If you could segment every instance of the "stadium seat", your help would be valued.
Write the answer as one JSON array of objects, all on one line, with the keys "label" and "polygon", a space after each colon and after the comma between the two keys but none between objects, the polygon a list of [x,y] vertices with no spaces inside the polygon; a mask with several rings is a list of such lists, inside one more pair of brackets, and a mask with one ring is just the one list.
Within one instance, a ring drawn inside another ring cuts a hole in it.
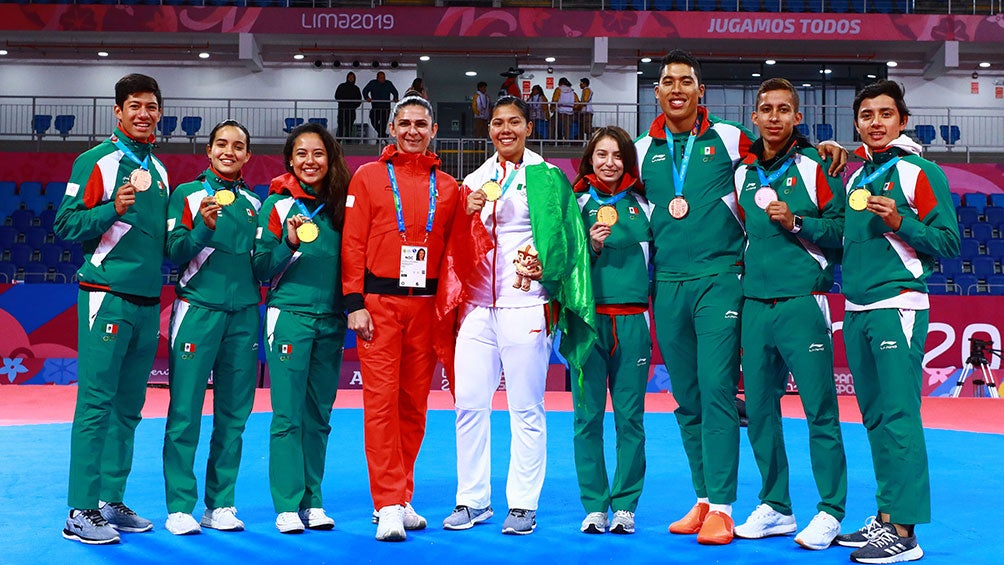
[{"label": "stadium seat", "polygon": [[189,138],[193,140],[201,128],[202,124],[202,116],[187,116],[182,118],[181,123],[181,128]]},{"label": "stadium seat", "polygon": [[1004,239],[992,239],[986,243],[986,255],[996,259],[1004,265]]},{"label": "stadium seat", "polygon": [[308,121],[310,123],[318,124],[322,126],[323,128],[327,129],[328,125],[328,121],[327,118],[309,118]]},{"label": "stadium seat", "polygon": [[40,226],[33,226],[23,231],[24,237],[24,242],[31,246],[34,249],[40,249],[45,242],[49,232]]},{"label": "stadium seat", "polygon": [[0,200],[8,199],[6,198],[13,197],[16,193],[16,183],[12,181],[0,181]]},{"label": "stadium seat", "polygon": [[977,293],[978,289],[978,277],[973,274],[959,274],[952,277],[953,282],[957,288],[960,295],[973,295]]},{"label": "stadium seat", "polygon": [[999,296],[1004,294],[1004,274],[996,274],[987,278],[987,285],[989,294]]},{"label": "stadium seat", "polygon": [[79,268],[71,263],[59,263],[55,268],[55,272],[62,274],[64,280],[59,282],[72,283],[76,281],[76,274]]},{"label": "stadium seat", "polygon": [[927,280],[928,292],[933,295],[938,295],[953,294],[952,287],[943,273],[932,273]]},{"label": "stadium seat", "polygon": [[1004,207],[993,205],[984,208],[983,214],[986,222],[996,226],[1004,223]]},{"label": "stadium seat", "polygon": [[35,218],[33,211],[23,209],[19,209],[11,213],[10,218],[11,218],[13,227],[19,232],[23,232],[33,225]]},{"label": "stadium seat", "polygon": [[0,226],[0,250],[5,249],[9,249],[17,240],[18,231],[12,226]]},{"label": "stadium seat", "polygon": [[961,243],[961,249],[960,256],[964,259],[970,259],[979,255],[980,253],[980,242],[972,238],[962,238]]},{"label": "stadium seat", "polygon": [[1004,193],[993,193],[988,195],[989,203],[991,206],[995,206],[1004,208]]},{"label": "stadium seat", "polygon": [[19,188],[19,194],[23,200],[23,198],[42,195],[43,189],[42,183],[31,181],[21,182]]},{"label": "stadium seat", "polygon": [[820,124],[814,124],[813,131],[817,142],[832,140],[834,136],[833,124],[822,123]]},{"label": "stadium seat", "polygon": [[17,271],[17,266],[8,261],[0,261],[0,283],[8,284],[14,281]]},{"label": "stadium seat", "polygon": [[33,211],[37,215],[49,208],[49,203],[45,196],[40,194],[27,197],[21,197],[21,204],[24,209]]},{"label": "stadium seat", "polygon": [[52,204],[52,208],[58,208],[66,191],[66,182],[49,182],[45,184],[44,194],[48,202]]},{"label": "stadium seat", "polygon": [[46,243],[41,245],[40,250],[40,262],[51,268],[56,268],[61,263],[64,252],[63,248],[59,245],[54,243]]},{"label": "stadium seat", "polygon": [[957,212],[959,223],[967,227],[971,226],[979,221],[979,212],[973,207],[962,206],[962,207],[957,208]]},{"label": "stadium seat", "polygon": [[75,115],[57,115],[54,122],[56,130],[58,131],[64,140],[66,139],[75,124]]},{"label": "stadium seat", "polygon": [[178,124],[178,116],[163,116],[158,124],[157,128],[161,132],[161,136],[167,141],[177,128]]},{"label": "stadium seat", "polygon": [[302,118],[288,117],[284,119],[285,126],[282,130],[286,133],[289,133],[296,127],[304,123],[304,119]]},{"label": "stadium seat", "polygon": [[55,218],[57,213],[55,209],[48,209],[43,211],[38,215],[39,225],[44,228],[48,231],[53,231],[54,223]]},{"label": "stadium seat", "polygon": [[947,144],[952,145],[959,141],[961,136],[960,128],[955,125],[950,126],[946,125],[941,125],[939,128],[941,137]]},{"label": "stadium seat", "polygon": [[42,283],[47,282],[47,276],[49,272],[49,268],[40,262],[32,261],[23,266],[23,281],[26,283]]},{"label": "stadium seat", "polygon": [[50,128],[52,123],[52,115],[39,115],[37,114],[33,116],[32,125],[33,138],[41,139]]},{"label": "stadium seat", "polygon": [[983,222],[978,222],[970,226],[972,237],[982,244],[985,244],[993,238],[993,225]]},{"label": "stadium seat", "polygon": [[690,5],[694,9],[704,11],[714,11],[719,9],[718,4],[718,0],[693,0]]},{"label": "stadium seat", "polygon": [[982,215],[987,203],[987,196],[985,193],[975,192],[970,192],[962,194],[962,200],[963,206],[972,207],[976,209],[977,213]]},{"label": "stadium seat", "polygon": [[10,261],[19,267],[23,267],[32,261],[32,257],[34,250],[32,247],[25,243],[16,243],[10,247]]},{"label": "stadium seat", "polygon": [[795,126],[795,130],[799,132],[803,137],[808,138],[810,137],[810,129],[808,124],[800,123]]},{"label": "stadium seat", "polygon": [[972,273],[985,280],[989,276],[996,274],[996,263],[994,258],[987,255],[982,255],[971,259]]},{"label": "stadium seat", "polygon": [[954,207],[957,208],[961,206],[962,205],[961,194],[953,191],[952,190],[951,195],[953,202]]},{"label": "stadium seat", "polygon": [[937,133],[935,127],[929,124],[916,125],[915,131],[918,139],[924,145],[928,145],[937,138]]},{"label": "stadium seat", "polygon": [[950,277],[963,273],[963,262],[961,258],[940,258],[939,261],[941,269],[941,272]]}]

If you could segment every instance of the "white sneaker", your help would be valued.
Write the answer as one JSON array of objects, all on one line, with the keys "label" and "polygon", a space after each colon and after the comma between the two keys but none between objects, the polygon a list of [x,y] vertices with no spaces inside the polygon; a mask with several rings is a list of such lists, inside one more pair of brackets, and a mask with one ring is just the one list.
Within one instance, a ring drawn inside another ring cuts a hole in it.
[{"label": "white sneaker", "polygon": [[378,525],[375,538],[380,541],[404,541],[406,538],[406,533],[403,521],[405,508],[400,505],[391,505],[379,509],[378,514]]},{"label": "white sneaker", "polygon": [[795,516],[781,514],[766,504],[759,504],[743,524],[735,526],[734,531],[735,536],[748,539],[757,539],[770,536],[793,534],[797,528]]},{"label": "white sneaker", "polygon": [[182,535],[197,534],[201,532],[200,524],[196,521],[192,515],[184,512],[169,513],[165,526],[169,532],[175,535]]},{"label": "white sneaker", "polygon": [[840,523],[832,516],[825,512],[821,511],[812,519],[808,526],[801,531],[795,538],[795,542],[807,549],[818,550],[826,549],[840,533]]},{"label": "white sneaker", "polygon": [[221,531],[243,531],[245,526],[243,522],[236,517],[237,510],[233,507],[222,507],[213,509],[207,508],[201,520],[201,526]]},{"label": "white sneaker", "polygon": [[283,512],[278,514],[275,523],[276,527],[281,533],[288,534],[296,534],[303,533],[304,529],[304,525],[297,512]]},{"label": "white sneaker", "polygon": [[427,519],[418,514],[409,502],[404,506],[403,523],[405,530],[421,530],[427,528]]},{"label": "white sneaker", "polygon": [[635,533],[635,529],[634,512],[623,510],[616,510],[608,531],[615,534],[631,534]]},{"label": "white sneaker", "polygon": [[326,515],[324,508],[299,509],[298,516],[307,529],[320,530],[329,530],[333,529],[335,525],[335,520]]},{"label": "white sneaker", "polygon": [[591,534],[601,534],[606,532],[608,527],[608,517],[606,512],[589,512],[581,523],[580,530],[581,532]]}]

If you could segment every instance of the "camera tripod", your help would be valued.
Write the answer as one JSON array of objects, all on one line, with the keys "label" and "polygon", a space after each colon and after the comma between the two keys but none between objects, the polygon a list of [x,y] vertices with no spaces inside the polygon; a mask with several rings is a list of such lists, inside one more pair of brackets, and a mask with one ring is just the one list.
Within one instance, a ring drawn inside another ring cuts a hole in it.
[{"label": "camera tripod", "polygon": [[999,398],[995,381],[985,354],[987,352],[1000,356],[1002,351],[992,349],[993,343],[970,338],[971,350],[957,382],[950,396],[954,398],[958,398],[966,381],[972,376],[979,366],[981,378],[972,379],[974,397],[980,397]]}]

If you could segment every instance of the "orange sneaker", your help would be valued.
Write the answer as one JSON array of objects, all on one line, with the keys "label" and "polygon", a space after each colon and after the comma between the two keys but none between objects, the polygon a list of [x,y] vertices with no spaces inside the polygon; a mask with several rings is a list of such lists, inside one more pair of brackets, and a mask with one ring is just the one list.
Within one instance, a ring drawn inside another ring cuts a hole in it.
[{"label": "orange sneaker", "polygon": [[695,534],[700,531],[709,511],[709,503],[699,502],[693,506],[691,510],[682,518],[669,526],[669,532],[675,534]]},{"label": "orange sneaker", "polygon": [[699,544],[708,545],[725,545],[732,542],[734,535],[734,523],[732,518],[728,515],[722,512],[716,511],[711,511],[708,514],[698,534],[697,540]]}]

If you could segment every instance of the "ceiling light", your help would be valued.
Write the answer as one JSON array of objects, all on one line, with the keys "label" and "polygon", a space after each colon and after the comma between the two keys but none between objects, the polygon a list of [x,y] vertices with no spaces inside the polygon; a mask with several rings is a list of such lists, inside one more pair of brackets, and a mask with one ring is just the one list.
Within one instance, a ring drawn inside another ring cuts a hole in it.
[{"label": "ceiling light", "polygon": [[298,53],[293,55],[293,59],[296,60],[302,60],[305,58],[304,54],[300,53]]},{"label": "ceiling light", "polygon": [[979,65],[980,68],[989,68],[991,67],[991,63],[987,62],[983,62],[979,63]]},{"label": "ceiling light", "polygon": [[774,65],[776,64],[776,60],[772,59],[767,59],[765,62],[766,65]]},{"label": "ceiling light", "polygon": [[431,57],[427,55],[423,55],[419,57],[419,60],[425,62],[425,61],[429,61],[431,58]]},{"label": "ceiling light", "polygon": [[635,73],[638,75],[642,75],[643,73],[643,71],[640,71],[640,70]]},{"label": "ceiling light", "polygon": [[757,78],[761,77],[761,73],[757,72],[753,72],[751,76],[755,78]]},{"label": "ceiling light", "polygon": [[875,74],[867,74],[866,77],[870,79],[876,79],[877,77],[877,75]]},{"label": "ceiling light", "polygon": [[108,57],[109,55],[110,54],[106,51],[100,51],[96,54],[100,57]]},{"label": "ceiling light", "polygon": [[466,71],[465,74],[465,76],[472,77],[477,76],[477,72],[475,71]]},{"label": "ceiling light", "polygon": [[894,68],[898,66],[898,63],[895,61],[889,61],[886,63],[887,67]]},{"label": "ceiling light", "polygon": [[556,58],[552,56],[550,56],[545,58],[545,62],[550,63],[554,63],[556,60]]},{"label": "ceiling light", "polygon": [[206,59],[210,58],[210,53],[206,52],[200,52],[198,56],[201,59]]},{"label": "ceiling light", "polygon": [[810,83],[802,83],[802,87],[812,87],[812,84]]},{"label": "ceiling light", "polygon": [[8,52],[6,49],[0,49],[0,56],[5,56],[9,53]]},{"label": "ceiling light", "polygon": [[644,57],[640,59],[641,64],[642,63],[649,63],[652,61],[651,57]]}]

